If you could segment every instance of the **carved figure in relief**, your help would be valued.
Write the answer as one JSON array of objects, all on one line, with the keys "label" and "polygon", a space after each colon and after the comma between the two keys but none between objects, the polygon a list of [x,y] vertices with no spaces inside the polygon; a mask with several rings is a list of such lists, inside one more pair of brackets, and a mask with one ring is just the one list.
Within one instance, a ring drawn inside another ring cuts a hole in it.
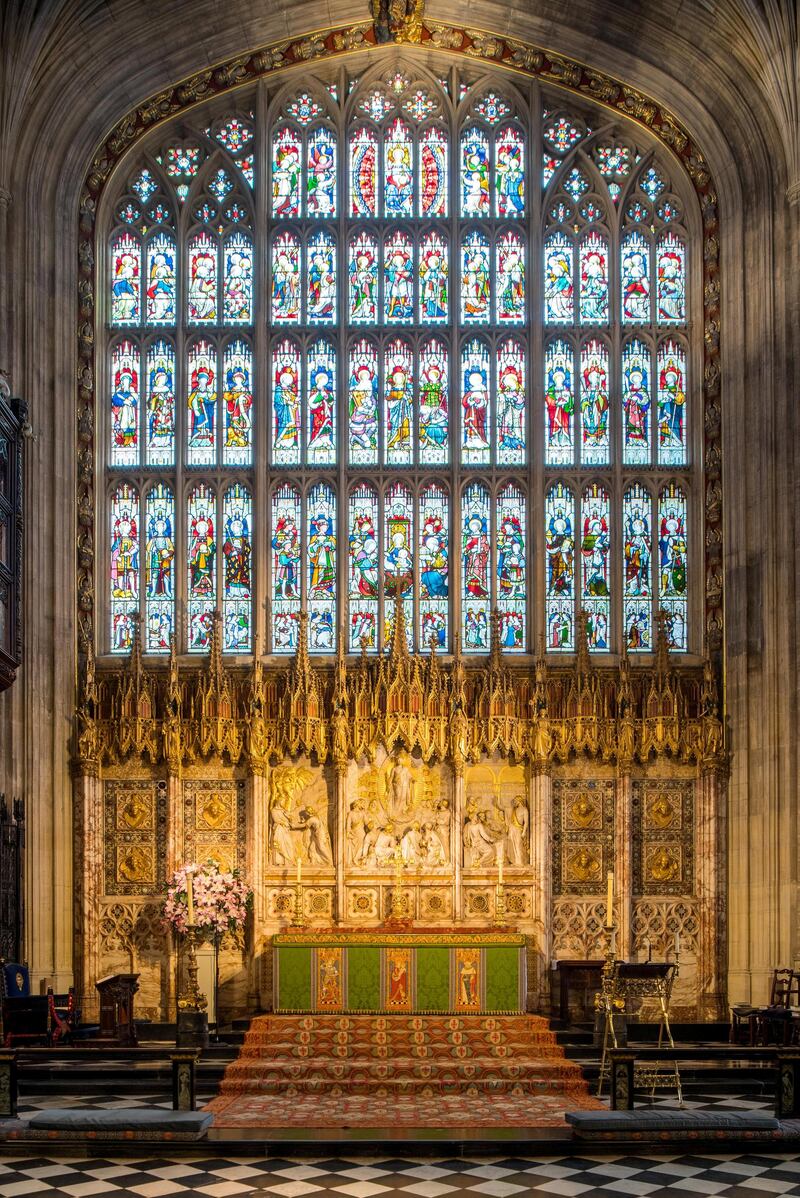
[{"label": "carved figure in relief", "polygon": [[406,865],[446,865],[450,858],[450,834],[451,812],[449,800],[438,796],[439,778],[435,772],[424,766],[415,764],[405,752],[368,771],[359,779],[358,795],[351,800],[346,817],[345,834],[350,863],[363,867],[382,867],[392,862],[398,846]]},{"label": "carved figure in relief", "polygon": [[425,824],[422,829],[422,858],[425,865],[438,866],[446,864],[446,856],[438,833],[431,825]]},{"label": "carved figure in relief", "polygon": [[320,817],[309,807],[300,812],[299,826],[302,830],[306,857],[310,864],[323,864],[328,865],[333,863],[333,857],[330,836],[327,828]]},{"label": "carved figure in relief", "polygon": [[581,848],[573,857],[570,862],[570,873],[577,880],[586,882],[593,881],[600,877],[600,861],[585,848]]},{"label": "carved figure in relief", "polygon": [[297,855],[293,832],[300,829],[300,824],[293,823],[287,811],[280,804],[274,803],[271,812],[272,822],[272,852],[273,864],[280,866],[290,867],[294,865]]},{"label": "carved figure in relief", "polygon": [[506,853],[511,865],[523,865],[527,863],[528,851],[528,836],[529,818],[527,804],[520,794],[514,801],[514,805],[508,820],[508,833],[506,839]]},{"label": "carved figure in relief", "polygon": [[663,794],[654,799],[649,812],[652,823],[658,828],[665,829],[669,827],[673,821],[674,815],[674,811],[672,805]]},{"label": "carved figure in relief", "polygon": [[422,855],[422,841],[419,824],[415,823],[406,830],[401,839],[400,843],[402,858],[405,865],[415,865],[420,863]]},{"label": "carved figure in relief", "polygon": [[680,871],[679,863],[675,855],[664,849],[654,852],[649,861],[649,875],[656,882],[667,882],[675,880],[679,877]]},{"label": "carved figure in relief", "polygon": [[389,823],[385,827],[378,830],[375,840],[374,861],[379,865],[387,865],[393,861],[399,842],[396,836],[393,824]]},{"label": "carved figure in relief", "polygon": [[464,826],[464,849],[465,867],[470,868],[477,868],[494,862],[496,856],[495,841],[485,826],[482,813],[474,812],[468,816]]},{"label": "carved figure in relief", "polygon": [[408,815],[411,805],[411,775],[404,754],[396,762],[392,771],[390,808],[389,813],[393,819],[401,819]]},{"label": "carved figure in relief", "polygon": [[147,798],[139,792],[134,792],[127,797],[120,810],[120,816],[126,827],[136,830],[151,826],[151,805]]},{"label": "carved figure in relief", "polygon": [[366,817],[364,801],[360,798],[356,798],[351,805],[347,814],[345,828],[345,835],[349,848],[350,861],[357,862],[364,847],[366,831]]},{"label": "carved figure in relief", "polygon": [[570,815],[575,826],[582,828],[588,828],[598,824],[599,810],[597,804],[590,801],[586,794],[580,794],[570,808]]},{"label": "carved figure in relief", "polygon": [[147,848],[136,846],[130,846],[118,862],[118,880],[134,883],[152,881],[152,858]]}]

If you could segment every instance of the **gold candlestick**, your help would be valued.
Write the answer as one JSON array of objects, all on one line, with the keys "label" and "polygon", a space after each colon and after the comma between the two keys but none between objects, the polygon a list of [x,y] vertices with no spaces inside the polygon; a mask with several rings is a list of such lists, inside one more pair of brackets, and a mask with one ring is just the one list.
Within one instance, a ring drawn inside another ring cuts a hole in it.
[{"label": "gold candlestick", "polygon": [[207,997],[199,990],[198,979],[198,966],[196,952],[196,945],[198,938],[198,928],[190,925],[187,929],[187,958],[183,992],[178,1001],[178,1010],[197,1012],[204,1012],[207,1008]]},{"label": "gold candlestick", "polygon": [[305,927],[304,916],[303,889],[303,883],[298,880],[295,885],[294,890],[294,897],[292,926],[300,928]]},{"label": "gold candlestick", "polygon": [[401,920],[405,914],[402,888],[403,860],[401,848],[397,845],[394,856],[395,869],[394,876],[394,883],[391,895],[391,918],[394,920]]},{"label": "gold candlestick", "polygon": [[506,922],[506,911],[505,888],[502,882],[498,881],[495,887],[495,898],[493,922],[494,926],[504,926]]}]

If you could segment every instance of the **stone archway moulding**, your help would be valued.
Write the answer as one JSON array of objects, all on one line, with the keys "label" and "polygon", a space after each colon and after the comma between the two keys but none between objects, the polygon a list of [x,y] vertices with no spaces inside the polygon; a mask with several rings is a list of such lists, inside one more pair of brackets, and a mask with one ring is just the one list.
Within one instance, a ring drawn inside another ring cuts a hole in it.
[{"label": "stone archway moulding", "polygon": [[[720,253],[717,190],[702,152],[675,116],[647,95],[594,68],[528,43],[485,31],[457,28],[427,19],[414,30],[414,43],[424,50],[442,51],[547,83],[595,103],[646,128],[680,162],[693,184],[700,206],[703,231],[703,343],[704,499],[705,649],[720,671],[723,645],[722,486],[720,379]],[[290,68],[380,47],[372,21],[288,38],[204,69],[147,99],[117,124],[96,153],[81,190],[79,228],[77,463],[77,559],[78,649],[81,661],[93,655],[95,604],[94,556],[95,466],[95,397],[94,324],[96,277],[95,230],[97,209],[105,186],[119,160],[142,138],[158,125],[207,100]],[[404,43],[403,50],[414,54],[414,47]]]}]

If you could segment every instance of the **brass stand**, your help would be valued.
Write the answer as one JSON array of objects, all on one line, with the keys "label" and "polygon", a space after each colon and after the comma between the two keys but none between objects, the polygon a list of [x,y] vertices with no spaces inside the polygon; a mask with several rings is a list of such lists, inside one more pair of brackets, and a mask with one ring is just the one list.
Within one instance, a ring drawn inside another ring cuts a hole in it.
[{"label": "brass stand", "polygon": [[402,852],[398,844],[394,857],[395,866],[394,879],[391,895],[391,901],[390,916],[393,921],[402,921],[405,917],[405,907],[402,888],[403,864]]},{"label": "brass stand", "polygon": [[497,882],[495,888],[495,895],[493,925],[497,927],[505,926],[506,922],[506,912],[505,889],[503,883]]},{"label": "brass stand", "polygon": [[293,907],[292,927],[300,929],[305,927],[303,895],[303,883],[299,881],[295,883]]},{"label": "brass stand", "polygon": [[178,1007],[180,1011],[187,1011],[198,1012],[207,1010],[207,997],[199,990],[198,979],[198,968],[196,952],[196,946],[198,938],[198,930],[196,926],[190,926],[187,930],[187,957],[185,989],[178,1000]]}]

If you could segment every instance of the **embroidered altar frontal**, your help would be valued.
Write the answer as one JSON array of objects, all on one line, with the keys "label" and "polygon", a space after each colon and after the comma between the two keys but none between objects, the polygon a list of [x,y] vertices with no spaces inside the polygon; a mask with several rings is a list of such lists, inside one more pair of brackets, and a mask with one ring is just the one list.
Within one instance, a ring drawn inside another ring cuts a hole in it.
[{"label": "embroidered altar frontal", "polygon": [[279,1013],[318,1012],[367,1013],[520,1013],[526,1009],[526,941],[523,935],[511,933],[461,934],[423,933],[354,933],[334,935],[283,932],[273,937],[273,1007]]}]

